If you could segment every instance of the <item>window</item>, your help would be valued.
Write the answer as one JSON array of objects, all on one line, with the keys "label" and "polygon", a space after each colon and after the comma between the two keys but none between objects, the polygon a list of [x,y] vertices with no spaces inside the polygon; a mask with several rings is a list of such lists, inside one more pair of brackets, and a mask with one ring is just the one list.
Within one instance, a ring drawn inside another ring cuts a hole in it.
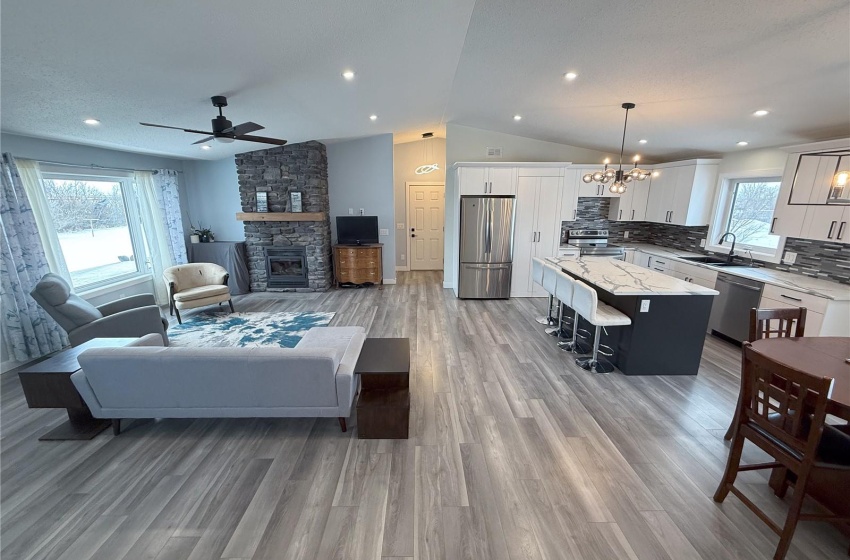
[{"label": "window", "polygon": [[780,190],[781,177],[748,177],[744,178],[729,178],[723,181],[714,220],[708,250],[727,251],[731,248],[732,240],[731,236],[727,237],[722,244],[718,242],[723,233],[730,232],[735,236],[736,252],[749,250],[756,259],[769,260],[775,256],[780,248],[781,236],[770,233],[773,214]]},{"label": "window", "polygon": [[134,206],[127,201],[132,199],[132,183],[129,177],[106,177],[68,174],[64,173],[43,173],[43,187],[59,240],[60,247],[70,273],[73,286],[78,291],[89,289],[131,277],[147,271],[139,222]]}]

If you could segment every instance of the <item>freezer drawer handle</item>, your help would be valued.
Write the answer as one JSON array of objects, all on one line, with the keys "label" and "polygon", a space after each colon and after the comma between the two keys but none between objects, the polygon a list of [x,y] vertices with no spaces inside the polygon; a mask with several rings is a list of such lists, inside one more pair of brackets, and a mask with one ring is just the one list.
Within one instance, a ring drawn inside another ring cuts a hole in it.
[{"label": "freezer drawer handle", "polygon": [[471,269],[482,269],[497,270],[507,269],[511,266],[506,264],[496,265],[488,265],[484,264],[478,265],[469,265],[465,264],[464,267]]},{"label": "freezer drawer handle", "polygon": [[781,297],[788,299],[793,301],[802,302],[802,299],[789,296],[788,296],[784,294],[780,294]]}]

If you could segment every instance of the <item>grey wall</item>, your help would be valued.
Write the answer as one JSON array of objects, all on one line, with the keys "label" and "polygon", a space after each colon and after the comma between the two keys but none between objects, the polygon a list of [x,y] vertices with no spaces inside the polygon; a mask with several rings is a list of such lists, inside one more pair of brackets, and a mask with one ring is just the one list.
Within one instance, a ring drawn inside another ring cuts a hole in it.
[{"label": "grey wall", "polygon": [[[184,174],[187,197],[187,204],[185,213],[195,226],[201,223],[213,231],[217,241],[241,241],[245,239],[243,223],[236,220],[235,214],[241,211],[237,170],[234,157],[229,157],[221,160],[211,161],[184,161]],[[184,221],[184,230],[189,228],[189,219]]]},{"label": "grey wall", "polygon": [[[394,176],[395,220],[396,224],[402,224],[402,229],[395,228],[396,252],[396,263],[399,268],[408,267],[407,252],[408,231],[407,220],[407,201],[406,182],[445,182],[446,174],[446,140],[442,138],[433,138],[426,140],[421,140],[394,145]],[[437,163],[440,169],[425,175],[417,175],[414,169],[426,163]]]},{"label": "grey wall", "polygon": [[351,207],[357,216],[360,208],[365,208],[365,214],[378,216],[379,228],[390,229],[390,235],[380,237],[383,246],[383,275],[385,280],[395,281],[396,275],[395,268],[396,242],[394,230],[395,210],[393,188],[393,151],[392,134],[384,134],[361,139],[338,142],[327,145],[330,215],[333,241],[336,240],[335,222],[336,216],[347,215]]},{"label": "grey wall", "polygon": [[[457,203],[459,199],[455,179],[451,166],[458,162],[502,161],[507,162],[546,162],[601,163],[605,157],[612,157],[610,154],[569,145],[542,141],[448,123],[446,135],[446,163],[447,167],[446,186],[445,259],[444,287],[454,287],[457,268],[457,250],[458,242],[455,231],[455,216],[459,211]],[[502,147],[502,158],[487,158],[486,147]]]}]

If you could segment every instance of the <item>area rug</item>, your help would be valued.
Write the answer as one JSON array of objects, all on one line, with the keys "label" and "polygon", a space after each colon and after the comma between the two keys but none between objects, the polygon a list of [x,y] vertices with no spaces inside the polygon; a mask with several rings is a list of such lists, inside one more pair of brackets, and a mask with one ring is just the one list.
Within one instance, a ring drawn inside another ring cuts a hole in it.
[{"label": "area rug", "polygon": [[182,325],[171,326],[167,332],[171,346],[188,347],[265,347],[272,346],[292,348],[297,344],[310,328],[328,325],[334,316],[334,312],[301,313],[297,312],[235,312],[212,311],[200,313],[184,321]]}]

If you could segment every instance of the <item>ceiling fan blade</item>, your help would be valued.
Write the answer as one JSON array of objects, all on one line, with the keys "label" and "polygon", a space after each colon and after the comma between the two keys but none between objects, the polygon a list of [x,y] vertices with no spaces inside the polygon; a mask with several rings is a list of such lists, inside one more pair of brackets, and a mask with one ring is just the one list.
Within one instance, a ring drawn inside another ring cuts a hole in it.
[{"label": "ceiling fan blade", "polygon": [[237,135],[234,139],[263,143],[271,144],[283,146],[288,142],[285,140],[272,138],[259,136],[245,135]]},{"label": "ceiling fan blade", "polygon": [[195,130],[193,129],[186,129],[181,127],[177,127],[162,125],[147,123],[140,122],[139,124],[145,126],[163,128],[170,129],[181,130],[185,132],[203,134],[208,134],[206,135],[212,134],[212,132]]},{"label": "ceiling fan blade", "polygon": [[214,139],[214,136],[209,136],[205,138],[192,143],[192,145],[202,144]]},{"label": "ceiling fan blade", "polygon": [[264,127],[256,123],[250,122],[246,122],[222,131],[224,133],[232,133],[237,136],[253,132],[264,129]]}]

